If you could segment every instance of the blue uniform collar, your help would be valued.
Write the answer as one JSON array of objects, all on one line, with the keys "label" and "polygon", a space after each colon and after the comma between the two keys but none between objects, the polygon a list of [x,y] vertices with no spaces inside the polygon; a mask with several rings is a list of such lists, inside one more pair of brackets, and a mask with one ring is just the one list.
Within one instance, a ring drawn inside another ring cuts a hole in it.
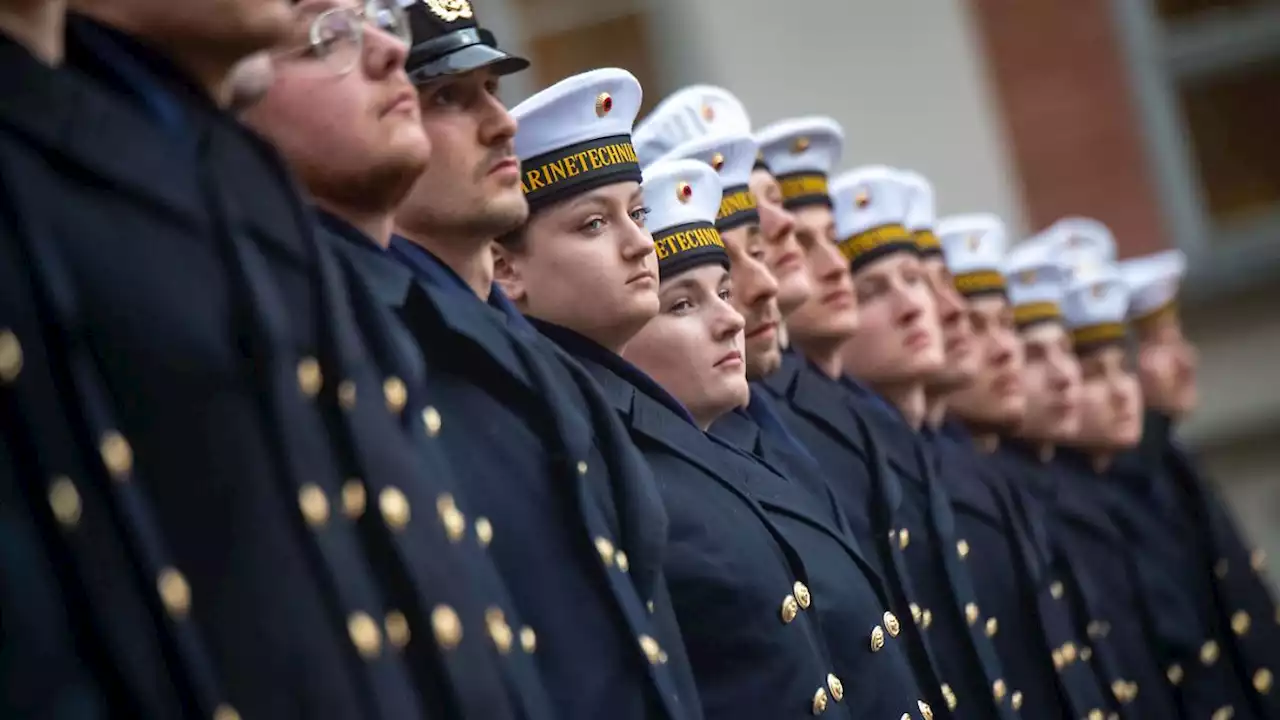
[{"label": "blue uniform collar", "polygon": [[685,407],[649,376],[619,355],[578,333],[558,325],[531,318],[530,321],[537,330],[555,342],[568,353],[594,363],[612,372],[696,427],[696,423]]},{"label": "blue uniform collar", "polygon": [[[466,295],[480,302],[471,287],[451,268],[428,250],[399,235],[392,235],[389,254],[409,268],[419,280],[453,294]],[[487,304],[505,318],[510,328],[525,336],[535,335],[536,330],[502,291],[498,284],[492,284]]]},{"label": "blue uniform collar", "polygon": [[391,257],[389,253],[361,231],[342,219],[317,207],[316,213],[319,224],[333,236],[343,241],[347,252],[343,253],[349,259],[366,284],[384,306],[398,309],[404,305],[414,278],[411,270]]},{"label": "blue uniform collar", "polygon": [[221,112],[198,82],[163,54],[139,40],[110,27],[73,13],[67,17],[67,63],[131,100],[170,134],[179,135],[188,131],[191,120],[189,107],[202,107],[217,112]]},{"label": "blue uniform collar", "polygon": [[908,425],[897,407],[888,402],[884,397],[859,380],[847,375],[842,375],[839,381],[841,385],[850,391],[855,397],[864,402],[866,406],[876,412],[880,420],[900,424],[904,430],[916,434],[915,430]]}]

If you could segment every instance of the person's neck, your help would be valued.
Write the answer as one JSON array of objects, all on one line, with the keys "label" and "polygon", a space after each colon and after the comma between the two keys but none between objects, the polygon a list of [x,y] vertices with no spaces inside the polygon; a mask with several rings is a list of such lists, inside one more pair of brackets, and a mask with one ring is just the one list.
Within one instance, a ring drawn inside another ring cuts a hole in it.
[{"label": "person's neck", "polygon": [[923,383],[906,383],[904,384],[876,384],[872,387],[900,412],[907,423],[915,430],[920,430],[924,423],[928,409],[925,389]]},{"label": "person's neck", "polygon": [[988,430],[989,431],[971,432],[975,446],[984,454],[991,454],[995,452],[999,449],[1000,441],[1000,436],[996,431]]},{"label": "person's neck", "polygon": [[455,238],[445,238],[397,227],[395,231],[402,237],[427,250],[461,277],[479,298],[487,301],[490,295],[494,276],[493,254],[490,248],[491,239]]},{"label": "person's neck", "polygon": [[318,199],[316,203],[320,208],[351,225],[365,235],[381,248],[386,249],[390,244],[393,225],[393,211],[364,211],[347,208]]},{"label": "person's neck", "polygon": [[817,340],[805,341],[797,337],[792,337],[791,340],[809,362],[813,363],[823,374],[832,379],[839,379],[843,372],[843,363],[840,350],[843,343],[839,342],[834,343],[823,340]]},{"label": "person's neck", "polygon": [[1111,451],[1094,451],[1089,454],[1090,463],[1095,472],[1100,474],[1106,472],[1110,467],[1115,457],[1115,453]]},{"label": "person's neck", "polygon": [[47,65],[57,65],[62,61],[64,45],[65,2],[60,0],[20,0],[19,2],[0,5],[0,34],[4,34],[25,48],[34,56]]},{"label": "person's neck", "polygon": [[941,428],[946,418],[947,409],[946,394],[926,394],[926,406],[924,418],[925,426],[932,430],[937,430]]},{"label": "person's neck", "polygon": [[705,433],[719,419],[733,410],[733,408],[709,408],[697,409],[690,407],[689,411],[697,427]]}]

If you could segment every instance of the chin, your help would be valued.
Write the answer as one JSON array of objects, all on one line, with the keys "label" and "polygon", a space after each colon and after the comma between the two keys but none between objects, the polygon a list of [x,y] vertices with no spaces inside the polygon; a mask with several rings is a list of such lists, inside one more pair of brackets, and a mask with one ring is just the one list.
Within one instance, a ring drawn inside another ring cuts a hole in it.
[{"label": "chin", "polygon": [[517,182],[513,187],[508,188],[504,186],[494,192],[486,204],[486,215],[493,219],[495,225],[503,225],[504,229],[493,233],[497,236],[503,235],[522,226],[529,218],[529,208],[521,187]]},{"label": "chin", "polygon": [[826,326],[827,334],[833,338],[848,338],[856,334],[860,327],[860,318],[856,309],[848,309],[830,317]]},{"label": "chin", "polygon": [[913,355],[905,359],[899,367],[903,368],[903,374],[909,380],[929,380],[942,374],[945,369],[945,362],[941,351],[928,351]]},{"label": "chin", "polygon": [[749,402],[750,389],[745,374],[726,379],[720,391],[716,395],[716,399],[722,406],[726,408],[724,412],[729,412],[736,408],[743,407]]},{"label": "chin", "polygon": [[779,290],[777,300],[781,314],[785,317],[801,307],[808,300],[812,293],[811,286],[806,275],[802,269],[797,268],[790,271],[788,275],[778,279]]},{"label": "chin", "polygon": [[768,375],[777,370],[781,363],[781,352],[775,341],[759,343],[759,348],[748,344],[746,348],[747,372],[749,379],[757,379]]},{"label": "chin", "polygon": [[658,315],[660,308],[659,300],[656,291],[641,293],[624,300],[620,305],[624,308],[623,312],[618,314],[623,317],[615,325],[641,328]]}]

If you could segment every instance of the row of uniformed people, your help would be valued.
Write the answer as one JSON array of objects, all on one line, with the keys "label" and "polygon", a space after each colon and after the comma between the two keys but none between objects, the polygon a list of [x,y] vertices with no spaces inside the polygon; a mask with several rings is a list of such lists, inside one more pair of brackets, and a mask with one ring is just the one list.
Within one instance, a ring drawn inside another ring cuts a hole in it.
[{"label": "row of uniformed people", "polygon": [[[962,430],[947,428],[974,473],[940,461],[944,440],[931,432],[946,403],[983,440],[1012,422],[983,420],[991,406],[1009,405],[1011,350],[995,307],[985,316],[956,297],[921,210],[922,178],[899,191],[881,169],[826,192],[840,137],[833,123],[795,123],[760,134],[768,167],[750,169],[749,122],[731,96],[702,89],[671,106],[666,155],[698,162],[658,164],[640,187],[644,143],[629,140],[640,88],[625,72],[601,71],[562,82],[513,110],[517,126],[493,95],[497,77],[527,64],[496,49],[467,3],[349,4],[313,1],[287,21],[270,90],[245,118],[284,153],[316,209],[296,227],[310,264],[282,253],[241,181],[260,177],[239,164],[221,176],[207,154],[177,155],[214,221],[174,232],[176,243],[203,236],[228,248],[223,260],[189,268],[228,277],[247,293],[192,299],[237,310],[186,358],[207,363],[221,341],[252,361],[217,375],[277,389],[255,417],[276,419],[272,465],[249,452],[253,428],[156,427],[146,420],[213,422],[200,396],[164,397],[210,375],[208,370],[122,375],[124,362],[151,364],[182,348],[180,340],[132,336],[124,319],[95,317],[82,296],[173,303],[168,267],[140,254],[122,277],[65,276],[37,238],[87,266],[39,202],[14,200],[14,247],[53,267],[5,306],[6,414],[14,480],[36,525],[65,528],[23,557],[72,561],[50,587],[65,599],[19,658],[46,657],[63,606],[102,707],[146,716],[304,714],[311,716],[782,717],[834,712],[870,717],[973,717],[1031,712],[1022,689],[999,670],[1067,656],[1071,640],[1035,656],[1036,627],[1017,653],[999,647],[1000,618],[977,605],[986,583],[971,579],[963,490],[993,463],[974,456]],[[46,68],[12,47],[29,83],[61,108],[82,95],[111,109],[109,88],[140,104],[120,119],[120,143],[155,125],[181,138],[231,126],[184,71],[192,57],[158,58],[143,2],[140,28],[102,13],[73,21],[112,56],[116,85]],[[133,423],[42,451],[27,414],[42,406],[63,423],[82,414],[133,412]],[[1105,688],[1047,688],[1039,716],[1100,713],[1138,692],[1118,676]],[[82,194],[101,187],[33,152],[30,116],[14,111],[5,153]],[[180,659],[167,668],[175,696],[107,680],[157,671],[126,640],[137,636]],[[67,697],[81,675],[51,663],[41,685],[12,702],[29,715]],[[113,194],[103,217],[143,222],[174,190],[135,177],[140,208]],[[269,342],[305,330],[309,297],[329,352],[292,360]],[[1050,532],[1050,563],[1085,600],[1099,593]],[[97,459],[117,483],[42,468],[43,455]],[[938,307],[958,364],[993,347],[989,360],[942,378]],[[969,503],[994,528],[1012,515],[1005,485],[982,481],[999,506]],[[275,512],[277,533],[249,540],[216,534]],[[190,464],[175,487],[164,444],[179,439]],[[327,612],[269,616],[289,592]],[[117,572],[95,577],[87,565],[120,541]],[[91,613],[133,609],[140,627],[93,623]],[[45,330],[17,324],[26,308],[53,315]],[[256,469],[259,486],[226,471],[229,458]],[[997,296],[990,274],[956,286]],[[85,151],[74,139],[53,138],[45,152]],[[1215,543],[1236,538],[1218,512]],[[288,554],[310,558],[292,574],[281,572]],[[779,352],[784,315],[795,351]],[[176,321],[193,310],[179,302],[163,308]],[[490,238],[501,237],[493,290]],[[38,382],[65,361],[70,378]],[[1046,534],[1043,520],[1023,527],[1028,538]],[[30,368],[45,342],[54,360]],[[277,489],[289,503],[245,492]],[[1062,580],[1048,580],[1050,599],[1062,598]],[[84,339],[109,343],[85,358]],[[295,415],[314,406],[319,424]]]}]

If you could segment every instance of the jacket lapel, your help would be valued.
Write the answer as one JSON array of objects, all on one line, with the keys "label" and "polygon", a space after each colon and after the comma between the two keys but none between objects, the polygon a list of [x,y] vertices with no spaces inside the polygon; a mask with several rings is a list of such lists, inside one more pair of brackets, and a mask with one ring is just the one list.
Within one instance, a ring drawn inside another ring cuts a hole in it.
[{"label": "jacket lapel", "polygon": [[[443,330],[478,348],[526,391],[537,392],[531,376],[514,344],[515,340],[503,330],[501,319],[494,316],[492,310],[474,297],[459,297],[454,293],[434,286],[417,278],[409,289],[402,311],[402,317],[411,328],[432,327]],[[427,339],[436,333],[429,331],[418,335]]]},{"label": "jacket lapel", "polygon": [[0,125],[24,137],[27,141],[102,180],[114,190],[165,209],[189,223],[197,224],[204,215],[200,192],[193,173],[174,172],[174,157],[192,156],[193,148],[180,147],[169,138],[147,131],[147,120],[135,109],[68,70],[54,70],[39,63],[22,48],[0,36],[0,93],[7,101],[0,104]]}]

